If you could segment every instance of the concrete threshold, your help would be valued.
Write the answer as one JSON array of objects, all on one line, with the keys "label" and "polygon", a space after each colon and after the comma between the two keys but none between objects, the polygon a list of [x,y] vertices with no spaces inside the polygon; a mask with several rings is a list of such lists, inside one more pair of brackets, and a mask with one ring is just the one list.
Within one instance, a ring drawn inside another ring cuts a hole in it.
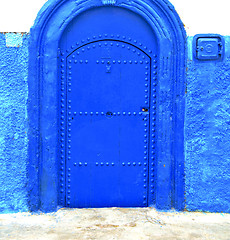
[{"label": "concrete threshold", "polygon": [[230,240],[230,214],[193,212],[178,212],[174,211],[166,212],[160,212],[152,208],[103,208],[99,209],[61,209],[54,213],[40,214],[23,213],[11,214],[0,214],[0,239],[9,240],[62,240],[85,240],[83,239],[97,240],[156,240],[160,239],[165,240],[175,240],[173,239],[184,240],[196,239],[203,240]]}]

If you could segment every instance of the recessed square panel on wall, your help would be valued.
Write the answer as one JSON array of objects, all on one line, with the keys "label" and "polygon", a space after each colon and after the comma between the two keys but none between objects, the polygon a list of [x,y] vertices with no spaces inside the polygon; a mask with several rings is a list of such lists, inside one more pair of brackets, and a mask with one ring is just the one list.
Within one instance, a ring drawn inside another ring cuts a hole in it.
[{"label": "recessed square panel on wall", "polygon": [[195,59],[203,61],[210,61],[221,60],[223,59],[224,51],[224,40],[222,36],[215,34],[199,34],[194,37],[193,44],[193,52]]}]

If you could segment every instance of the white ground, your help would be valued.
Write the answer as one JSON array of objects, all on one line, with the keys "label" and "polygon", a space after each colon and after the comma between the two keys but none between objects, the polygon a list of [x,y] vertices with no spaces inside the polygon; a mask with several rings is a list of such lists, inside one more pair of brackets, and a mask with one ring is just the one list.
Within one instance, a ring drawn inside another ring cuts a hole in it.
[{"label": "white ground", "polygon": [[82,240],[86,239],[95,240],[156,240],[160,239],[165,240],[172,240],[176,239],[185,240],[195,239],[204,240],[230,240],[230,214],[202,213],[193,213],[185,212],[181,213],[175,212],[159,212],[154,209],[148,208],[136,208],[132,209],[116,208],[105,209],[60,209],[57,213],[41,214],[20,213],[16,214],[4,214],[0,215],[0,239],[7,240],[38,240],[44,240],[48,239],[55,240]]}]

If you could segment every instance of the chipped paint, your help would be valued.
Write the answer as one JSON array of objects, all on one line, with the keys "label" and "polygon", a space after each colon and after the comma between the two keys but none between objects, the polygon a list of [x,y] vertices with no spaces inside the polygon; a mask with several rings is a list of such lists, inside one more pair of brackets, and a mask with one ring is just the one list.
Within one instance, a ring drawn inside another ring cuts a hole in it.
[{"label": "chipped paint", "polygon": [[21,47],[23,43],[23,37],[24,33],[5,33],[6,45],[6,47]]}]

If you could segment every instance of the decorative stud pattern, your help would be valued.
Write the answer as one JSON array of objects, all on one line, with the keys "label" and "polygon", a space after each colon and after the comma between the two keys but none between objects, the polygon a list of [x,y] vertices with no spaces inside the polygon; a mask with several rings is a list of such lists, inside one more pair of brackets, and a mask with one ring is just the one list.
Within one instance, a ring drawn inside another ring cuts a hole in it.
[{"label": "decorative stud pattern", "polygon": [[[128,116],[136,116],[140,115],[139,116],[143,115],[143,112],[121,112],[123,113],[117,112],[112,112],[114,113],[107,112],[108,113],[100,112],[89,112],[91,113],[85,112],[74,112],[74,115],[85,117],[83,116],[107,116],[108,114],[109,113],[113,116],[121,116],[119,115]],[[145,117],[144,121],[148,121],[147,117],[146,119]],[[149,98],[146,94],[145,97],[145,98]],[[70,110],[71,108],[70,106],[70,108],[68,107]],[[70,123],[69,127],[71,125]]]},{"label": "decorative stud pattern", "polygon": [[[144,95],[143,101],[145,108],[150,110],[147,112],[113,112],[111,116],[121,116],[125,117],[134,116],[143,118],[144,130],[143,134],[144,138],[143,143],[143,161],[137,162],[123,162],[118,164],[122,167],[141,167],[143,170],[143,188],[144,192],[143,197],[143,204],[147,206],[147,201],[148,197],[152,203],[154,199],[155,177],[155,146],[156,109],[157,73],[157,56],[152,54],[152,50],[136,40],[125,36],[104,34],[103,37],[108,38],[103,40],[102,35],[90,37],[81,41],[81,42],[71,46],[66,52],[61,52],[61,55],[64,56],[61,60],[60,70],[61,74],[60,85],[61,93],[60,102],[60,154],[61,158],[60,165],[60,188],[61,204],[65,205],[65,192],[67,206],[69,206],[71,202],[71,168],[68,169],[68,174],[66,174],[66,191],[63,176],[65,176],[65,157],[69,162],[71,159],[71,126],[72,116],[90,117],[93,116],[106,116],[106,112],[85,112],[83,108],[81,112],[71,112],[71,92],[72,72],[73,64],[92,64],[89,60],[84,58],[84,53],[90,50],[108,45],[129,50],[131,54],[135,54],[137,56],[137,60],[125,59],[127,60],[112,59],[109,63],[113,65],[120,64],[130,65],[133,64],[142,64],[145,70],[143,78],[145,87],[143,97]],[[101,167],[111,167],[116,166],[118,163],[110,162],[96,162],[94,166]],[[75,162],[77,163],[72,163],[74,168],[75,167],[81,168],[90,166],[87,162]],[[150,59],[144,54],[128,43],[131,43],[137,46],[149,55],[151,59],[152,66],[150,67]],[[108,64],[103,60],[99,59],[94,63],[99,64]],[[148,181],[150,185],[149,197],[147,196],[147,191]],[[65,57],[67,52],[69,57],[67,58],[68,66],[66,66]],[[96,43],[88,46],[87,45],[91,40],[91,39]],[[75,51],[72,55],[68,53]],[[79,54],[81,58],[76,59]],[[65,131],[65,126],[69,127]],[[114,41],[120,39],[120,42]],[[152,106],[151,110],[148,105]],[[100,39],[100,43],[96,41]],[[85,44],[84,48],[81,47]],[[66,91],[68,94],[66,97]],[[67,79],[65,83],[65,78]]]},{"label": "decorative stud pattern", "polygon": [[[130,167],[137,167],[148,166],[144,164],[146,163],[138,162],[139,163],[133,162],[124,162],[117,164],[116,164],[112,162],[105,162],[107,163],[101,162],[95,162],[94,165],[100,167],[104,167],[117,166],[115,165],[125,167],[125,166]],[[90,165],[86,162],[84,163],[82,162],[74,162],[73,165],[75,167],[80,167],[80,168],[84,167],[88,167]],[[143,175],[146,179],[143,181],[147,181],[147,175],[146,173]],[[72,176],[69,173],[68,177]]]},{"label": "decorative stud pattern", "polygon": [[[87,43],[100,41],[99,45],[100,47],[102,46],[101,42],[105,42],[105,47],[108,43],[105,41],[120,40],[118,41],[122,44],[117,43],[116,46],[125,48],[125,42],[126,44],[128,43],[138,46],[140,49],[151,57],[152,57],[152,50],[147,47],[148,46],[143,45],[143,43],[139,42],[135,39],[133,40],[132,38],[125,36],[116,35],[110,34],[112,35],[104,34],[100,34],[97,36],[88,37],[87,39],[82,39],[80,43],[78,42],[74,44],[76,45],[72,44],[66,51],[61,52],[61,56],[64,56],[66,52],[68,56],[70,52],[76,51],[76,49],[82,48],[81,51],[84,52],[85,50],[86,49],[81,47],[86,45],[86,43]],[[134,50],[132,51],[136,52],[136,48],[131,49]],[[130,50],[130,46],[127,46],[127,49]],[[136,53],[140,56],[141,54],[140,52]],[[143,59],[145,58],[144,54],[143,56],[142,55]],[[85,47],[89,50],[91,48]],[[79,55],[79,52],[76,53]],[[95,47],[95,45],[92,46]]]},{"label": "decorative stud pattern", "polygon": [[[66,154],[67,160],[67,161],[71,161],[71,139],[72,123],[72,119],[71,117],[72,113],[75,117],[76,113],[76,112],[73,113],[70,111],[72,107],[71,95],[72,89],[72,76],[71,78],[72,72],[70,71],[72,68],[72,64],[75,64],[79,62],[81,64],[85,63],[86,64],[89,62],[86,60],[78,60],[80,61],[74,60],[76,61],[69,61],[69,65],[68,78],[66,84],[68,87],[68,95],[66,96],[67,100],[67,102],[66,106],[69,111],[68,114],[69,116],[66,123],[68,127],[68,134],[66,138],[67,142],[66,141],[66,146],[68,150]],[[67,206],[69,206],[71,202],[71,196],[70,198],[71,188],[71,170],[68,175],[66,177],[68,184],[69,182],[68,189],[69,188],[66,194],[67,202]],[[75,168],[77,166],[81,167],[82,166],[86,166],[81,162],[77,162],[79,163],[74,163]],[[83,47],[80,51],[85,52],[85,50]],[[84,40],[80,41],[83,43],[86,41]],[[77,52],[77,56],[78,55],[81,53]]]},{"label": "decorative stud pattern", "polygon": [[[154,202],[155,196],[154,197],[155,191],[154,192],[155,186],[155,173],[156,153],[156,147],[155,149],[156,141],[156,133],[155,135],[156,129],[156,111],[157,107],[156,96],[157,76],[157,55],[154,55],[152,61],[153,65],[152,66],[152,73],[151,86],[152,90],[151,97],[151,107],[152,105],[151,112],[150,120],[151,124],[150,129],[151,129],[150,134],[150,151],[149,170],[149,182],[150,186],[149,187],[150,189],[149,194],[149,198],[152,203]],[[153,53],[151,52],[153,51],[149,50],[150,53]]]},{"label": "decorative stud pattern", "polygon": [[[59,112],[60,110],[59,117],[59,124],[60,128],[59,137],[60,145],[59,149],[60,153],[60,170],[59,175],[60,173],[59,184],[60,204],[63,205],[65,204],[65,186],[64,182],[65,168],[65,138],[66,134],[64,125],[65,125],[66,108],[65,107],[66,103],[65,88],[66,88],[64,78],[65,80],[66,68],[66,62],[65,58],[61,58],[61,62],[60,69],[61,69],[60,74],[60,94],[59,92],[60,105]],[[61,55],[64,56],[64,52],[61,52]],[[69,60],[70,64],[72,60]]]}]

